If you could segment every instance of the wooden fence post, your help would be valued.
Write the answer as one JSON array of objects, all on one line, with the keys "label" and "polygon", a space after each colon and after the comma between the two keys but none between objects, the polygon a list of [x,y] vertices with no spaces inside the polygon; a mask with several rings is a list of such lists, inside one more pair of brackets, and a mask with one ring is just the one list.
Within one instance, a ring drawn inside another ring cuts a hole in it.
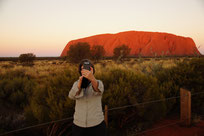
[{"label": "wooden fence post", "polygon": [[105,114],[104,118],[106,125],[107,128],[108,126],[108,107],[109,106],[105,105]]},{"label": "wooden fence post", "polygon": [[180,88],[180,119],[181,121],[185,126],[189,126],[191,123],[191,92],[182,88]]}]

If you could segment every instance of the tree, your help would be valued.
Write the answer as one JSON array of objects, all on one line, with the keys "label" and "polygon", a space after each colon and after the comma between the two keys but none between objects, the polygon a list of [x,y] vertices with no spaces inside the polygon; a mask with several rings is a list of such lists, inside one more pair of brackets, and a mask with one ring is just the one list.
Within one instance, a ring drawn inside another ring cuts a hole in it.
[{"label": "tree", "polygon": [[93,59],[97,61],[101,59],[103,59],[101,58],[105,55],[105,51],[103,46],[101,45],[94,45],[91,50],[91,55]]},{"label": "tree", "polygon": [[69,49],[67,53],[68,58],[71,62],[75,63],[79,63],[82,59],[85,59],[90,58],[91,55],[90,50],[90,45],[88,43],[84,42],[78,42],[78,43],[70,45]]},{"label": "tree", "polygon": [[127,57],[130,53],[131,49],[126,45],[124,44],[120,46],[118,46],[115,48],[114,49],[114,57],[118,58],[119,59]]},{"label": "tree", "polygon": [[169,48],[170,55],[173,56],[173,52],[174,53],[176,49],[176,45],[173,43]]},{"label": "tree", "polygon": [[26,65],[31,66],[35,64],[33,63],[36,57],[33,53],[27,53],[25,54],[20,54],[19,59],[20,62],[24,65]]}]

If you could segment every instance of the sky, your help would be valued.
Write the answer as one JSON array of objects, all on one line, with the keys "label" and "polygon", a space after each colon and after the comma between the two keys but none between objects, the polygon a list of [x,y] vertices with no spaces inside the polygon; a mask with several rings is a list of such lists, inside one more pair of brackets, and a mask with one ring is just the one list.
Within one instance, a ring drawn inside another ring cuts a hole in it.
[{"label": "sky", "polygon": [[139,31],[164,32],[187,37],[191,37],[194,41],[200,52],[204,55],[204,0],[0,0],[0,57],[17,57],[23,53],[33,53],[38,57],[54,57],[59,56],[68,42],[72,40],[99,34],[110,33],[115,33],[132,30]]}]

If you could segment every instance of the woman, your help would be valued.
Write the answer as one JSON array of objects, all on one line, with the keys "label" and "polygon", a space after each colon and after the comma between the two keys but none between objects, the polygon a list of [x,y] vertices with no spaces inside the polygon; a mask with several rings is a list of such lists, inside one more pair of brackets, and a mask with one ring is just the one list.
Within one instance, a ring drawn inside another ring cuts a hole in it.
[{"label": "woman", "polygon": [[[103,115],[101,99],[102,99],[102,95],[104,91],[104,87],[102,81],[98,80],[94,77],[95,70],[93,65],[90,60],[86,59],[85,59],[80,62],[79,67],[79,72],[81,76],[79,78],[73,85],[69,93],[69,98],[76,100],[74,118],[72,130],[73,136],[105,136],[106,134],[106,128],[104,120],[104,115]],[[90,70],[87,70],[87,66],[90,66]],[[83,87],[82,89],[82,85],[83,83]]]}]

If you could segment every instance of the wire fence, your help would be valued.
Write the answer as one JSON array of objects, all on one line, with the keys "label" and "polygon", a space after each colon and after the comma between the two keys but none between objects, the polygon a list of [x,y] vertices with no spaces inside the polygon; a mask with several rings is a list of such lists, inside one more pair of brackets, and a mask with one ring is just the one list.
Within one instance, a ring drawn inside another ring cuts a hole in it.
[{"label": "wire fence", "polygon": [[180,96],[176,96],[176,97],[165,98],[163,99],[155,100],[141,103],[137,103],[135,104],[122,106],[109,109],[107,110],[109,111],[122,109],[136,106],[144,105],[152,103],[155,103],[163,101],[167,101],[168,100],[180,98]]},{"label": "wire fence", "polygon": [[[144,105],[152,103],[158,103],[156,102],[166,101],[174,99],[176,99],[180,98],[180,94],[179,96],[176,96],[162,99],[150,101],[141,103],[137,103],[129,105],[122,106],[108,109],[108,111],[116,110],[132,107],[137,106]],[[204,92],[199,92],[197,93],[191,94],[191,96],[194,96],[200,94],[204,94]]]},{"label": "wire fence", "polygon": [[62,119],[59,120],[51,121],[39,124],[27,127],[19,129],[14,130],[1,134],[0,135],[1,136],[11,134],[11,133],[15,133],[21,131],[30,129],[40,127],[51,124],[52,123],[56,123],[66,121],[74,119],[72,118],[74,117],[70,117]]},{"label": "wire fence", "polygon": [[[60,120],[55,120],[39,124],[26,127],[10,131],[9,131],[5,133],[0,134],[0,136],[8,135],[9,134],[19,132],[21,131],[30,129],[40,127],[51,124],[52,123],[56,123],[66,121],[73,120],[73,117],[66,117],[68,118],[58,119]],[[176,96],[162,99],[150,101],[141,103],[137,103],[135,104],[122,106],[108,109],[108,111],[110,111],[122,109],[132,107],[143,105],[154,103],[160,102],[162,101],[166,101],[174,99],[176,99],[180,98],[180,94],[179,96]],[[180,123],[181,123],[181,121],[177,121],[177,122],[172,123],[161,126],[160,127],[151,129],[137,133],[135,134],[137,135],[142,134],[146,132],[151,131],[162,128],[173,125]],[[192,96],[198,95],[200,94],[204,94],[204,92],[197,92],[199,93],[194,93],[190,95]],[[204,116],[204,115],[200,115],[200,116]]]}]

